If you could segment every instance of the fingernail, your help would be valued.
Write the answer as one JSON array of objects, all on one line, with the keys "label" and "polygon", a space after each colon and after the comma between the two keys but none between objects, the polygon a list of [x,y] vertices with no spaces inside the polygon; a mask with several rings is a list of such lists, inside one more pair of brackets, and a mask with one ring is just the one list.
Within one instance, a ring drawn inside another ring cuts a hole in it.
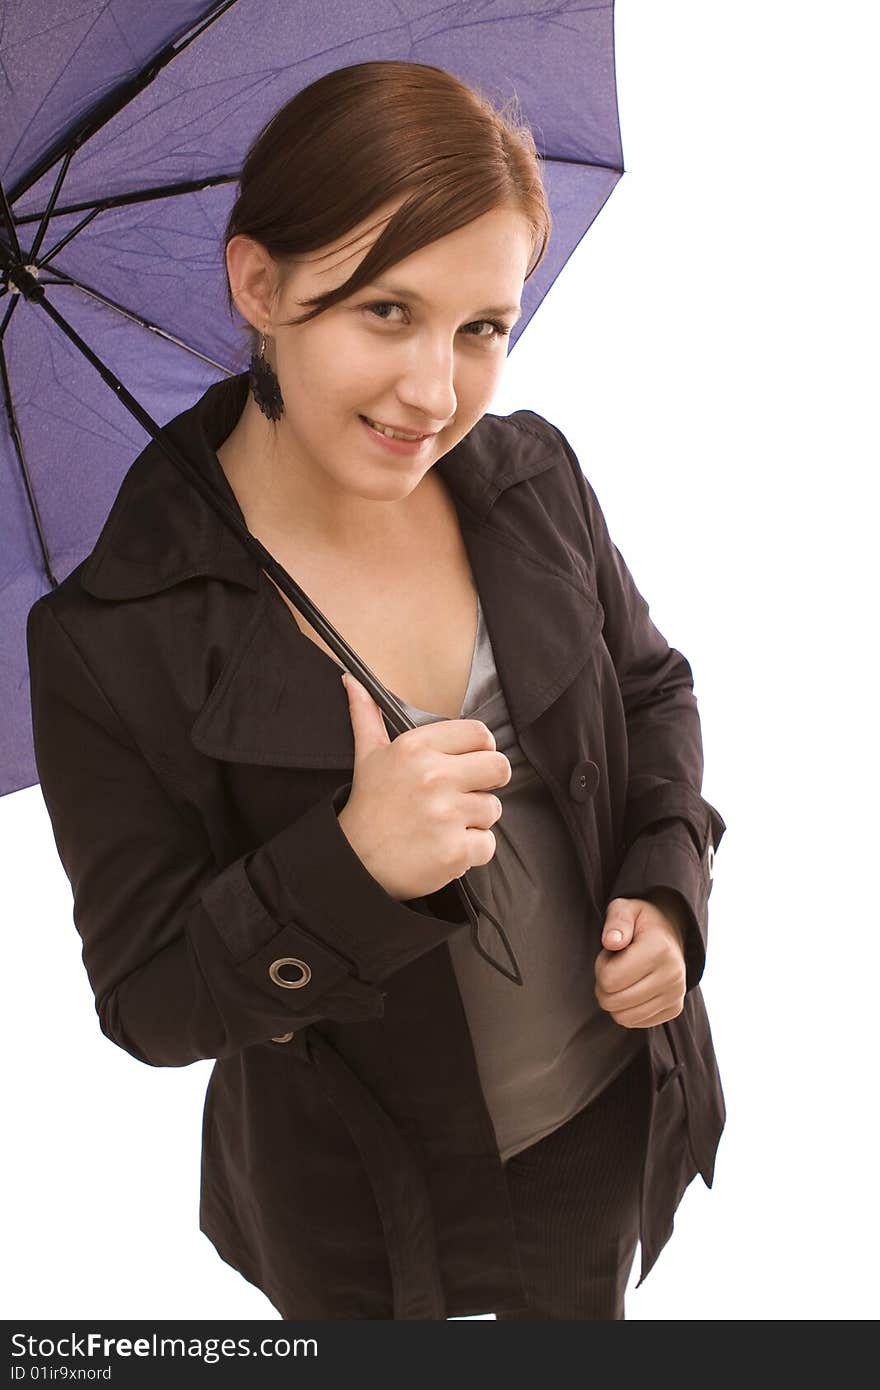
[{"label": "fingernail", "polygon": [[619,943],[623,938],[623,933],[617,929],[612,929],[607,934],[607,940],[610,942],[614,942]]}]

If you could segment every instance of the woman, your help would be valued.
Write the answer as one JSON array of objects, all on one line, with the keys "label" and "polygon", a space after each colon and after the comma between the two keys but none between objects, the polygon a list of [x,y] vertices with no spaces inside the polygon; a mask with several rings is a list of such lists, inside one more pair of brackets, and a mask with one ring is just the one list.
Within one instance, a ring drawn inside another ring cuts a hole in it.
[{"label": "woman", "polygon": [[[656,630],[566,439],[535,411],[489,415],[524,284],[543,255],[551,225],[532,137],[446,71],[417,64],[373,61],[326,74],[280,110],[251,146],[225,234],[229,293],[257,344],[249,371],[217,384],[165,429],[407,709],[416,727],[392,739],[377,706],[305,619],[153,442],[131,466],[92,554],[28,614],[35,753],[104,1034],[140,1061],[164,1067],[215,1057],[204,1111],[201,1226],[219,1252],[290,1318],[624,1318],[623,1295],[639,1238],[644,1278],[669,1235],[682,1192],[698,1171],[710,1186],[725,1109],[701,992],[714,851],[725,824],[701,794],[702,750],[690,665]],[[465,873],[513,947],[522,985],[475,950],[457,879]]]}]

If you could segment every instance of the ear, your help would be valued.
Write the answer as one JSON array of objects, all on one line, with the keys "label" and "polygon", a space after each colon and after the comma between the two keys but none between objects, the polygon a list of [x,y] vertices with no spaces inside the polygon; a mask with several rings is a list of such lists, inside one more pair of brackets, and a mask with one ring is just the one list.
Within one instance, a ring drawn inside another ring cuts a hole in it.
[{"label": "ear", "polygon": [[243,234],[237,234],[230,239],[225,251],[226,265],[232,297],[237,309],[258,333],[264,332],[271,321],[278,278],[278,264],[261,243]]}]

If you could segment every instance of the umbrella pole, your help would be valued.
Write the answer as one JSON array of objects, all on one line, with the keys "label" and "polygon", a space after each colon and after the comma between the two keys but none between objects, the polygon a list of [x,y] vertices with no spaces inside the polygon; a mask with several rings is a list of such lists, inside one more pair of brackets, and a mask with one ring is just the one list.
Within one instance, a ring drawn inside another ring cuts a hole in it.
[{"label": "umbrella pole", "polygon": [[[178,469],[222,517],[264,569],[320,634],[352,674],[365,686],[398,733],[416,727],[394,696],[386,690],[342,636],[315,606],[309,597],[242,522],[202,475],[164,434],[163,430],[50,302],[36,277],[20,263],[7,264],[9,279],[29,301],[39,304],[96,369],[107,384]],[[463,874],[455,881],[470,920],[472,944],[481,956],[508,979],[521,987],[523,978],[511,946],[502,926],[481,900]],[[478,939],[479,920],[482,913],[496,929],[513,968],[508,970],[486,951]]]}]

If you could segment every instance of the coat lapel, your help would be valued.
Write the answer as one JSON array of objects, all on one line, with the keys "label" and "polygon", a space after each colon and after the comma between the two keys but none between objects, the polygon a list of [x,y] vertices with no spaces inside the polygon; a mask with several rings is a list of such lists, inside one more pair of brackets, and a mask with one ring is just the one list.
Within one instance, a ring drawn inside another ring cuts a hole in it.
[{"label": "coat lapel", "polygon": [[[155,442],[151,442],[129,469],[93,551],[81,570],[80,583],[95,598],[121,601],[159,592],[197,575],[218,578],[253,591],[246,620],[234,637],[220,674],[190,728],[190,740],[201,753],[230,762],[349,770],[354,757],[353,737],[336,662],[302,633],[275,586],[223,519],[191,485]],[[538,552],[534,537],[522,538],[494,505],[506,490],[551,468],[559,458],[522,418],[487,415],[437,464],[456,506],[511,719],[518,734],[535,720],[576,676],[600,631],[604,614],[598,599],[561,544],[550,558]],[[242,413],[248,387],[246,372],[211,386],[197,404],[164,428],[245,521],[215,452]]]}]

